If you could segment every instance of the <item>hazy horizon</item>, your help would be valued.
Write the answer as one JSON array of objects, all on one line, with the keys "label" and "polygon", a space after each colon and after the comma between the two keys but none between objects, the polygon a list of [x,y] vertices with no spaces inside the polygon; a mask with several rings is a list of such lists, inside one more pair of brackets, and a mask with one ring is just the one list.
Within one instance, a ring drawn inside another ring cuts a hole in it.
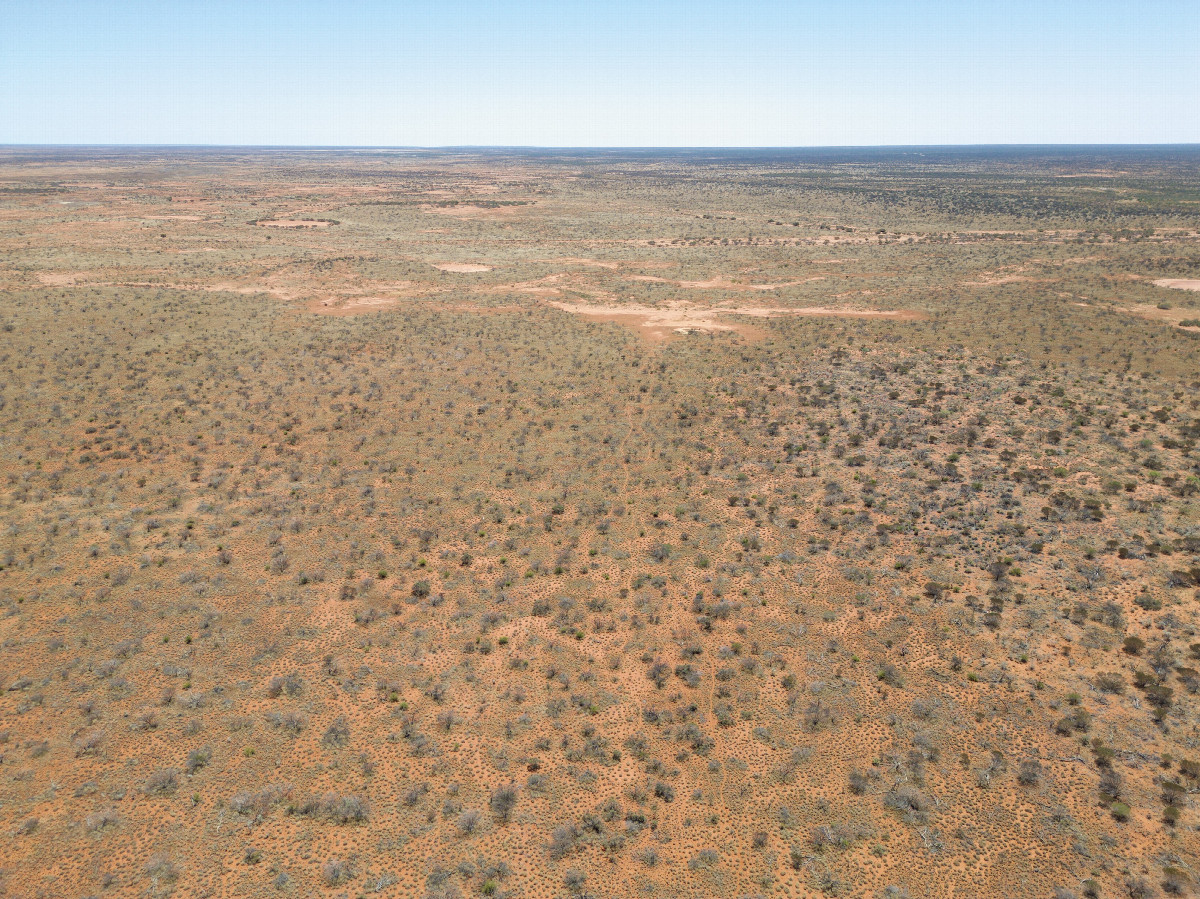
[{"label": "hazy horizon", "polygon": [[534,0],[503,4],[467,0],[438,4],[278,2],[83,3],[78,0],[11,0],[0,12],[0,144],[454,148],[458,147],[687,148],[1045,145],[1173,145],[1200,142],[1200,51],[1182,36],[1200,33],[1200,5],[1157,0],[1139,5],[1071,0],[1048,7],[1026,0],[995,7],[936,2],[811,4],[684,2],[563,5]]},{"label": "hazy horizon", "polygon": [[56,143],[24,142],[0,143],[0,149],[106,149],[251,150],[425,152],[444,151],[577,152],[684,153],[717,152],[727,154],[743,152],[860,151],[907,151],[912,152],[942,150],[952,151],[987,150],[1087,150],[1200,149],[1200,141],[1173,142],[1077,143],[956,143],[934,144],[822,144],[800,145],[635,145],[467,144],[421,145],[354,144],[156,143],[100,143],[79,141]]}]

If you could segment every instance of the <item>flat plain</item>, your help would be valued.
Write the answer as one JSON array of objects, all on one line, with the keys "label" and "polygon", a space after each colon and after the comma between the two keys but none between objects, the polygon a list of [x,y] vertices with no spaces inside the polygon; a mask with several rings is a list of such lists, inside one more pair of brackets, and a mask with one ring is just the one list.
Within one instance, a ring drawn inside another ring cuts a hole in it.
[{"label": "flat plain", "polygon": [[1200,871],[1200,457],[1200,149],[1118,147],[668,152],[0,148],[0,896],[771,897],[1143,897],[1192,894]]}]

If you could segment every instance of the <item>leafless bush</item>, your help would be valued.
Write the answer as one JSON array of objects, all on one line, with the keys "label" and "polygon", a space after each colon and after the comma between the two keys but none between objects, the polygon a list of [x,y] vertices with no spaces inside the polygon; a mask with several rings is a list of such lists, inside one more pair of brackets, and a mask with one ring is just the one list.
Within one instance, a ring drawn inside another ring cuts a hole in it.
[{"label": "leafless bush", "polygon": [[579,829],[573,824],[563,824],[555,827],[552,833],[549,848],[551,857],[557,859],[563,857],[574,849],[577,841],[581,835]]},{"label": "leafless bush", "polygon": [[849,787],[852,793],[856,795],[860,795],[866,792],[870,785],[870,781],[867,775],[857,769],[850,771],[849,778]]},{"label": "leafless bush", "polygon": [[97,755],[105,739],[104,731],[94,730],[86,733],[76,740],[75,744],[75,753],[77,757],[82,756]]},{"label": "leafless bush", "polygon": [[887,793],[884,798],[884,805],[899,812],[904,820],[909,823],[926,823],[932,803],[921,790],[907,784],[901,784]]},{"label": "leafless bush", "polygon": [[89,814],[85,820],[85,829],[89,832],[95,832],[110,827],[115,826],[119,821],[119,817],[115,809],[111,809],[102,810]]},{"label": "leafless bush", "polygon": [[494,815],[503,823],[508,822],[517,803],[518,793],[514,784],[499,787],[493,791],[489,799],[489,807]]},{"label": "leafless bush", "polygon": [[307,817],[319,818],[339,824],[360,823],[368,818],[368,808],[366,802],[359,796],[330,792],[317,796],[312,796],[297,805],[294,810],[298,814]]},{"label": "leafless bush", "polygon": [[1024,759],[1018,767],[1017,781],[1021,784],[1027,786],[1032,786],[1038,784],[1043,774],[1043,767],[1038,759]]},{"label": "leafless bush", "polygon": [[321,875],[324,882],[329,886],[337,886],[345,883],[352,879],[354,874],[350,863],[340,859],[333,858],[324,862],[321,867]]},{"label": "leafless bush", "polygon": [[568,869],[564,874],[563,878],[564,884],[568,890],[574,893],[581,893],[587,876],[582,872],[576,869]]},{"label": "leafless bush", "polygon": [[171,884],[178,880],[179,872],[174,862],[166,854],[159,853],[151,857],[146,867],[146,873],[155,881]]},{"label": "leafless bush", "polygon": [[292,788],[290,784],[271,784],[259,791],[253,792],[244,791],[236,794],[228,801],[228,807],[237,814],[250,818],[256,821],[261,819],[270,813],[272,809],[291,795]]},{"label": "leafless bush", "polygon": [[307,726],[307,718],[303,714],[291,711],[281,713],[275,712],[267,714],[267,720],[272,727],[296,734],[300,733]]},{"label": "leafless bush", "polygon": [[653,848],[647,847],[638,850],[635,854],[635,858],[641,863],[647,867],[655,867],[659,861],[659,857],[657,853]]},{"label": "leafless bush", "polygon": [[331,724],[322,737],[321,744],[327,748],[342,748],[349,744],[350,740],[350,730],[345,718],[340,717]]},{"label": "leafless bush", "polygon": [[469,809],[462,812],[458,818],[456,824],[460,832],[466,835],[473,835],[483,823],[483,815],[478,811],[473,809]]},{"label": "leafless bush", "polygon": [[429,792],[430,788],[428,784],[424,783],[409,788],[402,796],[400,800],[405,807],[410,807],[414,806]]},{"label": "leafless bush", "polygon": [[303,682],[296,674],[289,674],[285,676],[273,676],[268,683],[267,692],[270,697],[276,698],[285,693],[289,696],[294,697],[300,694],[303,688]]},{"label": "leafless bush", "polygon": [[178,788],[178,773],[175,769],[168,768],[157,770],[148,778],[144,787],[144,792],[148,795],[163,795],[172,793]]}]

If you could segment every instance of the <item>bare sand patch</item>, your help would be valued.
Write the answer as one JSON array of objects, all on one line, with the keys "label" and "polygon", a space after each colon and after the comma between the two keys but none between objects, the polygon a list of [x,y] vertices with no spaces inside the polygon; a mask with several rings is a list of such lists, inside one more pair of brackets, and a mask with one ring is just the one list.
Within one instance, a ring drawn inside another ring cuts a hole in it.
[{"label": "bare sand patch", "polygon": [[39,272],[35,275],[41,283],[46,286],[62,287],[63,286],[73,286],[81,280],[86,278],[89,273],[83,272]]},{"label": "bare sand patch", "polygon": [[1192,321],[1200,318],[1200,312],[1194,309],[1180,308],[1163,309],[1151,304],[1137,304],[1126,307],[1119,307],[1119,311],[1125,312],[1148,320],[1164,322],[1175,326],[1180,330],[1196,333],[1200,333],[1200,327],[1180,324],[1185,320]]},{"label": "bare sand patch", "polygon": [[459,203],[454,205],[421,205],[421,210],[425,213],[453,217],[462,219],[507,218],[520,214],[524,210],[530,208],[530,204],[485,206]]},{"label": "bare sand patch", "polygon": [[271,220],[260,220],[254,223],[261,227],[286,228],[326,228],[335,223],[329,220],[309,219],[273,219]]},{"label": "bare sand patch", "polygon": [[493,306],[471,303],[445,303],[431,297],[403,296],[390,297],[366,297],[349,300],[342,300],[336,297],[319,297],[309,301],[305,308],[308,313],[330,316],[348,316],[385,311],[403,304],[404,309],[445,313],[462,313],[486,315],[520,312],[529,313],[532,306],[497,305]]},{"label": "bare sand patch", "polygon": [[153,286],[175,289],[235,294],[244,296],[267,295],[295,305],[296,311],[305,310],[311,313],[338,315],[377,311],[400,301],[417,295],[414,282],[406,280],[383,280],[367,282],[357,286],[345,287],[335,278],[320,281],[309,278],[300,281],[285,274],[276,273],[265,276],[238,281],[224,281],[205,284],[183,284],[163,282]]},{"label": "bare sand patch", "polygon": [[537,260],[542,262],[581,266],[596,267],[614,270],[619,267],[619,263],[579,257],[561,257],[553,259]]},{"label": "bare sand patch", "polygon": [[451,263],[434,263],[433,267],[444,272],[455,273],[475,273],[491,271],[493,267],[488,265],[479,263]]},{"label": "bare sand patch", "polygon": [[823,280],[825,276],[817,276],[808,278],[776,283],[760,284],[748,284],[735,282],[721,276],[717,276],[707,280],[674,280],[654,276],[640,275],[634,275],[631,280],[658,283],[672,283],[681,288],[691,289],[739,291],[768,291],[815,281]]},{"label": "bare sand patch", "polygon": [[311,301],[306,305],[309,312],[325,315],[352,315],[361,313],[378,311],[396,304],[400,300],[395,297],[364,297],[342,301],[335,297],[333,298],[319,298]]},{"label": "bare sand patch", "polygon": [[330,315],[347,315],[384,310],[404,299],[411,299],[418,295],[412,281],[377,281],[357,287],[339,287],[335,285],[296,285],[292,283],[267,285],[259,288],[289,302],[302,303],[305,310],[311,313]]},{"label": "bare sand patch", "polygon": [[1017,283],[1049,283],[1049,279],[1042,279],[1021,275],[997,275],[984,277],[978,280],[967,280],[960,282],[965,286],[999,286]]},{"label": "bare sand patch", "polygon": [[748,285],[749,290],[764,291],[774,290],[786,287],[795,286],[810,282],[825,280],[825,276],[816,276],[808,278],[772,284],[752,285]]},{"label": "bare sand patch", "polygon": [[854,309],[843,307],[805,307],[801,308],[777,310],[778,314],[790,314],[806,316],[828,316],[858,318],[875,318],[908,321],[918,320],[924,317],[921,313],[911,310],[870,310]]},{"label": "bare sand patch", "polygon": [[1173,289],[1195,291],[1200,291],[1200,279],[1158,279],[1151,282],[1156,286]]},{"label": "bare sand patch", "polygon": [[566,312],[597,320],[614,322],[635,328],[651,340],[662,340],[687,333],[747,332],[747,325],[724,317],[769,318],[791,316],[824,316],[913,320],[920,317],[918,313],[905,310],[872,310],[819,306],[798,308],[755,306],[699,306],[682,301],[668,303],[661,307],[638,304],[599,304],[552,301],[548,305]]},{"label": "bare sand patch", "polygon": [[149,221],[202,221],[204,217],[196,215],[152,215],[140,217],[144,220]]},{"label": "bare sand patch", "polygon": [[493,286],[487,290],[494,293],[503,293],[512,291],[531,294],[549,296],[555,296],[560,294],[559,282],[563,279],[564,275],[560,274],[552,274],[537,279]]}]

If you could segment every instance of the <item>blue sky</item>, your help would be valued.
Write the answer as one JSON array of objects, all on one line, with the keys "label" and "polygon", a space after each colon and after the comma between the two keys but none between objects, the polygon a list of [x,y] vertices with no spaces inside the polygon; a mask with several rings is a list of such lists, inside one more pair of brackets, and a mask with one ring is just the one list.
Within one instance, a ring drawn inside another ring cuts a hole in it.
[{"label": "blue sky", "polygon": [[1200,142],[1200,0],[945,2],[830,0],[818,3],[694,2],[435,2],[115,2],[0,0],[0,143],[160,143],[337,145],[776,146],[978,143]]}]

